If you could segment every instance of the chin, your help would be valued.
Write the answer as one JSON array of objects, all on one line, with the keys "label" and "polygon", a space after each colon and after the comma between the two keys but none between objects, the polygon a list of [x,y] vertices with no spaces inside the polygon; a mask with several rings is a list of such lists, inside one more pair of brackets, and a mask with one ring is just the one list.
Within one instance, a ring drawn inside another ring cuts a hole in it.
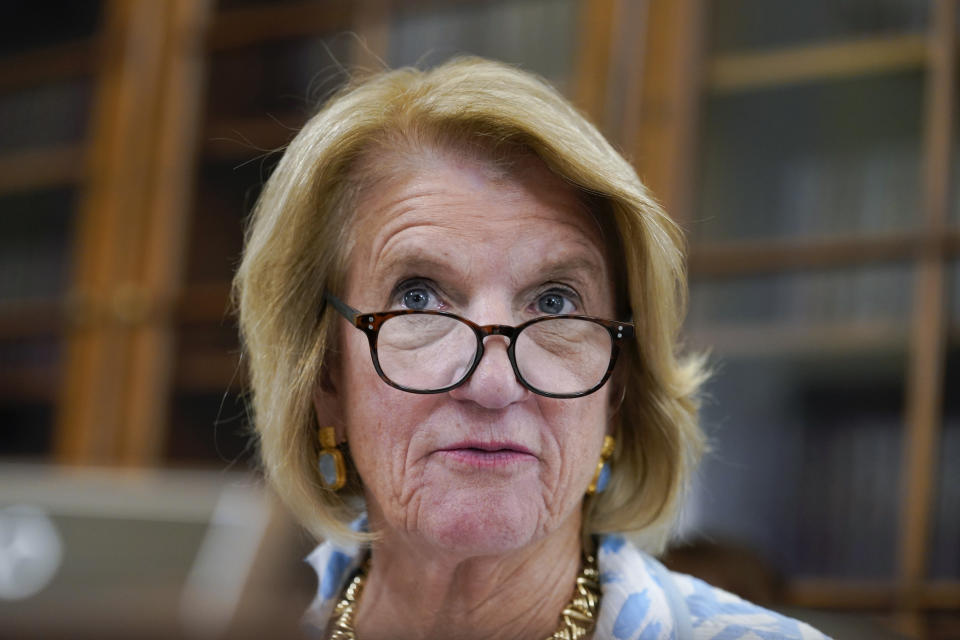
[{"label": "chin", "polygon": [[444,492],[444,496],[436,500],[424,500],[421,504],[418,532],[426,544],[456,555],[467,557],[507,554],[521,549],[539,539],[544,533],[542,525],[543,506],[534,505],[532,500],[524,500],[522,492],[512,491],[478,491],[474,488]]}]

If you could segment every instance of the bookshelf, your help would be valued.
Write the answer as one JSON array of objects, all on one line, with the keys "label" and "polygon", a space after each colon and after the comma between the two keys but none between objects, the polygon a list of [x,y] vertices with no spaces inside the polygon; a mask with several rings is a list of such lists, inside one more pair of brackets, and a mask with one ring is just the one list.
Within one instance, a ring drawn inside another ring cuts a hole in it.
[{"label": "bookshelf", "polygon": [[[712,350],[719,368],[704,415],[718,450],[702,473],[723,495],[699,496],[702,528],[751,544],[786,577],[780,604],[876,614],[911,638],[960,636],[959,485],[960,407],[952,391],[960,378],[960,137],[957,133],[957,1],[913,0],[796,3],[790,0],[286,0],[71,3],[66,27],[51,28],[43,17],[51,3],[18,3],[28,11],[0,44],[0,116],[9,124],[0,133],[0,398],[2,456],[80,464],[211,467],[248,464],[242,364],[229,304],[229,283],[242,245],[242,223],[281,150],[320,102],[348,78],[346,69],[435,63],[461,51],[500,58],[540,73],[562,88],[633,161],[652,191],[689,232],[692,297],[687,344]],[[771,526],[752,530],[743,523],[760,520]]]},{"label": "bookshelf", "polygon": [[[650,111],[668,109],[670,126],[696,131],[698,140],[666,174],[644,158],[662,158],[638,138],[634,147],[640,170],[691,234],[691,298],[687,344],[711,349],[719,370],[703,414],[716,446],[697,493],[699,531],[736,542],[747,542],[786,577],[783,603],[839,611],[873,611],[891,628],[915,638],[949,638],[960,633],[960,565],[957,558],[959,486],[955,395],[960,327],[957,303],[958,209],[957,2],[801,3],[720,0],[661,11],[662,24],[677,24],[672,37],[697,41],[685,86],[643,82]],[[669,64],[677,48],[650,46],[645,65]],[[743,525],[751,516],[769,524],[761,528]],[[692,198],[676,185],[694,185]]]},{"label": "bookshelf", "polygon": [[778,46],[771,51],[717,54],[708,64],[706,85],[713,94],[732,93],[811,81],[837,80],[923,69],[926,57],[926,40],[923,35],[909,34],[899,34],[891,36],[876,36],[860,38],[856,40],[809,44],[787,47]]},{"label": "bookshelf", "polygon": [[80,192],[85,178],[83,157],[89,138],[86,126],[92,106],[95,78],[93,59],[99,38],[100,2],[63,8],[63,22],[50,26],[42,7],[20,2],[14,9],[18,24],[6,23],[0,48],[0,118],[4,123],[0,135],[0,343],[0,424],[4,424],[5,448],[15,455],[29,459],[47,455],[54,444],[58,389],[64,374],[63,340],[69,303],[70,261],[74,251]]}]

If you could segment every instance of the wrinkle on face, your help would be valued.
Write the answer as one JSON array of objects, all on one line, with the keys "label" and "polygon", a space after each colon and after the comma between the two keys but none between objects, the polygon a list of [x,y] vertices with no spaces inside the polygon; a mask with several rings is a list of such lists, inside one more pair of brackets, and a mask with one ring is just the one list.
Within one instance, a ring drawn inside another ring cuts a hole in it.
[{"label": "wrinkle on face", "polygon": [[397,488],[393,498],[399,507],[409,510],[411,504],[415,497],[417,487],[422,486],[424,472],[423,457],[415,455],[411,449],[409,442],[403,456],[397,456],[393,476],[393,486]]},{"label": "wrinkle on face", "polygon": [[[588,273],[584,280],[601,283],[610,270],[603,248],[603,232],[601,226],[571,187],[552,174],[538,160],[530,159],[516,163],[520,175],[530,179],[524,183],[516,176],[490,180],[491,176],[501,175],[483,166],[458,161],[452,166],[444,158],[428,163],[422,171],[410,175],[407,181],[396,181],[387,198],[374,190],[365,194],[358,203],[358,218],[353,234],[354,238],[369,238],[369,242],[353,242],[360,248],[356,257],[377,282],[383,281],[377,276],[395,272],[399,266],[418,260],[430,259],[439,264],[450,263],[452,254],[467,255],[450,247],[495,246],[500,235],[522,236],[524,229],[538,224],[570,230],[568,236],[584,256],[576,266]],[[463,217],[450,216],[452,211],[467,212],[474,219],[490,220],[491,214],[502,210],[510,213],[498,216],[493,225],[463,224]],[[503,277],[518,277],[510,255],[506,255],[507,262],[501,270]],[[445,174],[455,174],[462,179],[454,187],[436,178]],[[555,214],[559,209],[571,213],[559,220]],[[466,276],[472,269],[468,261],[463,265]],[[571,266],[558,265],[558,271]]]},{"label": "wrinkle on face", "polygon": [[[501,408],[481,407],[473,398],[470,384],[491,383],[472,378],[455,392],[432,395],[409,394],[386,385],[375,373],[364,334],[350,329],[341,336],[345,357],[338,384],[347,390],[347,434],[374,513],[382,514],[383,526],[433,545],[464,545],[463,552],[522,546],[557,531],[579,513],[580,500],[594,470],[605,430],[609,404],[608,389],[574,400],[550,399],[524,391],[515,402]],[[432,277],[442,284],[454,311],[479,324],[513,324],[542,283],[567,281],[583,295],[587,314],[610,318],[613,312],[613,294],[606,252],[595,219],[585,213],[577,194],[544,167],[530,168],[519,177],[490,180],[484,170],[442,165],[364,194],[354,234],[356,247],[351,255],[346,301],[362,311],[382,310],[399,278]],[[464,440],[495,442],[504,439],[518,442],[535,453],[536,462],[507,485],[496,474],[464,474],[443,465],[435,452],[446,445]],[[498,384],[519,385],[508,365],[491,370]],[[490,346],[483,358],[507,358],[503,348]]]}]

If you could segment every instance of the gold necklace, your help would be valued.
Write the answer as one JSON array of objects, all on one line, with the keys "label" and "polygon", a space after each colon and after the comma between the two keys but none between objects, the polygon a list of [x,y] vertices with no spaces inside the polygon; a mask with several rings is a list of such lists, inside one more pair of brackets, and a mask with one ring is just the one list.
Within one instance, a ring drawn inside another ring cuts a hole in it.
[{"label": "gold necklace", "polygon": [[[588,554],[584,556],[582,569],[576,580],[573,596],[561,613],[558,629],[547,640],[580,640],[587,637],[593,630],[601,596],[598,572],[595,555]],[[356,640],[354,621],[357,605],[365,584],[369,563],[368,561],[357,572],[344,591],[343,596],[334,609],[334,622],[329,640]]]}]

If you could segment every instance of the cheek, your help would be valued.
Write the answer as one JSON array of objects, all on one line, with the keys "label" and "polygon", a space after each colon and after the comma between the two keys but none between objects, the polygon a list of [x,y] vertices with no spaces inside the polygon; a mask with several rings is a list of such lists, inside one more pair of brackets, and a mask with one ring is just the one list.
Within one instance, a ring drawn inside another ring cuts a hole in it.
[{"label": "cheek", "polygon": [[604,389],[588,397],[570,401],[552,401],[557,404],[544,411],[549,423],[555,425],[553,430],[558,458],[558,467],[555,471],[562,491],[578,493],[585,489],[592,478],[602,446],[603,438],[607,431],[608,413],[608,395]]},{"label": "cheek", "polygon": [[375,370],[364,335],[356,330],[344,337],[341,363],[342,369],[341,384],[339,388],[343,409],[344,433],[353,458],[361,474],[367,483],[365,458],[381,453],[375,450],[381,447],[395,448],[396,442],[387,442],[396,432],[382,423],[386,416],[391,416],[389,392],[393,390],[380,380]]},{"label": "cheek", "polygon": [[416,457],[419,429],[437,401],[437,396],[418,396],[392,388],[378,377],[367,352],[364,358],[353,359],[345,369],[344,417],[345,433],[354,463],[366,488],[375,494],[379,502],[399,501],[415,479],[410,477],[412,462]]},{"label": "cheek", "polygon": [[397,486],[397,478],[401,476],[409,437],[403,430],[406,421],[394,411],[390,412],[388,400],[372,383],[366,386],[354,386],[349,394],[350,402],[345,415],[347,439],[351,456],[365,488],[379,494],[380,502],[388,496],[380,494],[382,489]]},{"label": "cheek", "polygon": [[343,418],[346,438],[361,475],[365,475],[362,463],[364,459],[383,454],[385,449],[393,452],[393,457],[402,455],[401,446],[403,425],[408,423],[400,416],[409,407],[396,397],[400,392],[386,385],[379,377],[374,369],[368,352],[359,354],[355,350],[345,361],[345,371],[343,392],[344,406]]},{"label": "cheek", "polygon": [[368,341],[364,333],[352,327],[346,329],[340,340],[341,350],[341,373],[339,390],[343,404],[344,421],[348,426],[358,421],[369,421],[369,415],[377,416],[380,410],[380,404],[386,401],[384,397],[388,391],[395,391],[381,380],[374,366]]}]

